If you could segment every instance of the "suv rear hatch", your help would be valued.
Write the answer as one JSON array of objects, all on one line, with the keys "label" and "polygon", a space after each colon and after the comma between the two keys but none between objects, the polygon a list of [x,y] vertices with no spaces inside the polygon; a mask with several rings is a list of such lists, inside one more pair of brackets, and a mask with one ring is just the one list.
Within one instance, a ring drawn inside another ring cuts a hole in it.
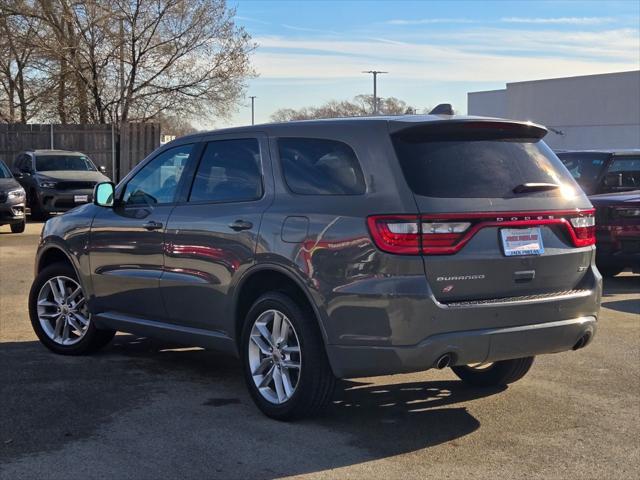
[{"label": "suv rear hatch", "polygon": [[[594,219],[591,205],[562,163],[542,140],[547,131],[542,127],[528,123],[452,119],[418,124],[391,124],[393,145],[405,178],[414,195],[419,214],[418,219],[410,217],[370,219],[370,227],[377,228],[386,226],[397,232],[414,231],[418,233],[418,249],[424,260],[427,279],[436,299],[443,303],[478,302],[505,299],[552,296],[581,288],[594,254]],[[402,227],[407,223],[415,222],[415,227]]]}]

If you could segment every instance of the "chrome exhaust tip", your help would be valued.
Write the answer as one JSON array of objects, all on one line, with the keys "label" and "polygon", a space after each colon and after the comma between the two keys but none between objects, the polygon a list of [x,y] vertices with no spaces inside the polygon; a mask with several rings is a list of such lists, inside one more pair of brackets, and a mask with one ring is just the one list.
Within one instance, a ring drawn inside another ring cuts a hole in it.
[{"label": "chrome exhaust tip", "polygon": [[592,333],[588,332],[581,337],[580,338],[572,348],[573,350],[577,350],[582,348],[586,346],[589,342],[591,338],[591,334]]},{"label": "chrome exhaust tip", "polygon": [[439,357],[435,363],[435,367],[440,370],[446,368],[450,366],[452,362],[452,356],[450,353],[446,353]]}]

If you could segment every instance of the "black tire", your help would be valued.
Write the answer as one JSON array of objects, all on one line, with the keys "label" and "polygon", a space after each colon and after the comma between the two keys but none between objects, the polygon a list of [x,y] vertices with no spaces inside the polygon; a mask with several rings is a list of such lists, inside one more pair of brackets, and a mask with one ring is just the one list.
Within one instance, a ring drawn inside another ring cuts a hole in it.
[{"label": "black tire", "polygon": [[598,269],[602,275],[603,277],[610,278],[615,276],[619,274],[624,271],[624,268],[620,267],[608,266],[599,266]]},{"label": "black tire", "polygon": [[56,276],[65,276],[74,280],[79,283],[75,271],[69,264],[60,262],[50,265],[43,269],[36,277],[32,285],[29,296],[29,312],[32,326],[35,332],[42,344],[55,353],[66,355],[82,355],[91,353],[96,351],[108,344],[114,336],[116,332],[112,330],[97,329],[92,321],[89,318],[89,325],[85,334],[80,341],[72,345],[62,345],[53,341],[44,330],[38,317],[37,305],[39,292],[45,283],[50,279]]},{"label": "black tire", "polygon": [[26,225],[26,221],[23,220],[23,221],[19,223],[15,223],[10,225],[11,231],[13,233],[22,233],[25,231]]},{"label": "black tire", "polygon": [[457,366],[451,367],[455,374],[463,381],[471,385],[483,387],[502,386],[515,382],[523,377],[530,369],[533,363],[535,357],[527,357],[522,358],[495,362],[485,369],[477,369],[466,366]]},{"label": "black tire", "polygon": [[28,205],[30,209],[30,216],[33,221],[44,221],[48,219],[49,214],[43,209],[38,200],[35,192],[32,192],[29,199]]},{"label": "black tire", "polygon": [[[243,326],[240,345],[244,376],[250,393],[257,406],[265,415],[278,420],[292,420],[312,416],[318,413],[330,402],[334,389],[336,380],[329,365],[321,333],[314,312],[307,306],[301,304],[284,292],[272,292],[263,295],[254,303],[247,315]],[[285,314],[294,328],[299,341],[301,365],[297,386],[290,399],[280,404],[272,403],[262,396],[254,382],[249,364],[249,344],[252,327],[261,314],[270,309],[275,309]]]}]

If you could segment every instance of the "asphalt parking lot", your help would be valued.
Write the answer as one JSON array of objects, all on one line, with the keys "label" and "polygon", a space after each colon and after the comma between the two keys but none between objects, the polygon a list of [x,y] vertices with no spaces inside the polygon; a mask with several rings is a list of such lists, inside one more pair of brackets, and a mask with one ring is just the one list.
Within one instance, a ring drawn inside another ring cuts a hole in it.
[{"label": "asphalt parking lot", "polygon": [[27,293],[32,279],[34,254],[42,224],[29,224],[25,234],[10,234],[7,226],[0,228],[0,479],[40,478],[80,479],[109,477],[119,479],[198,478],[277,478],[295,476],[310,478],[613,478],[637,478],[640,474],[640,278],[627,273],[606,282],[598,335],[587,349],[537,358],[532,371],[521,381],[504,390],[465,388],[449,370],[341,382],[332,406],[322,417],[297,423],[279,423],[263,417],[252,404],[242,380],[238,360],[197,349],[186,349],[124,334],[118,335],[111,345],[95,356],[74,358],[55,356],[39,345],[30,327],[27,311]]}]

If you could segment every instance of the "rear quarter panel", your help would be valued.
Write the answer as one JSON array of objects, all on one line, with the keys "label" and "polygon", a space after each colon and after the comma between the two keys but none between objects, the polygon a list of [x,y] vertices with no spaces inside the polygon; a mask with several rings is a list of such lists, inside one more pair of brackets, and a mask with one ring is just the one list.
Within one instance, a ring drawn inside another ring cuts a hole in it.
[{"label": "rear quarter panel", "polygon": [[[295,130],[284,129],[271,131],[270,146],[275,180],[276,196],[273,204],[263,216],[256,256],[257,264],[273,263],[284,267],[301,280],[318,309],[325,340],[330,344],[388,344],[399,324],[412,317],[406,309],[418,308],[411,301],[400,304],[392,311],[388,310],[389,297],[422,297],[426,292],[426,283],[422,261],[419,256],[397,256],[384,253],[377,249],[370,238],[366,223],[367,216],[374,214],[418,212],[413,197],[400,176],[385,122],[365,126],[357,125],[347,129],[340,125],[314,126],[306,127],[298,124]],[[283,179],[277,145],[277,137],[297,137],[324,138],[343,141],[353,148],[361,165],[367,186],[365,195],[298,195],[290,192]],[[295,217],[288,227],[283,231],[286,219]]]}]

